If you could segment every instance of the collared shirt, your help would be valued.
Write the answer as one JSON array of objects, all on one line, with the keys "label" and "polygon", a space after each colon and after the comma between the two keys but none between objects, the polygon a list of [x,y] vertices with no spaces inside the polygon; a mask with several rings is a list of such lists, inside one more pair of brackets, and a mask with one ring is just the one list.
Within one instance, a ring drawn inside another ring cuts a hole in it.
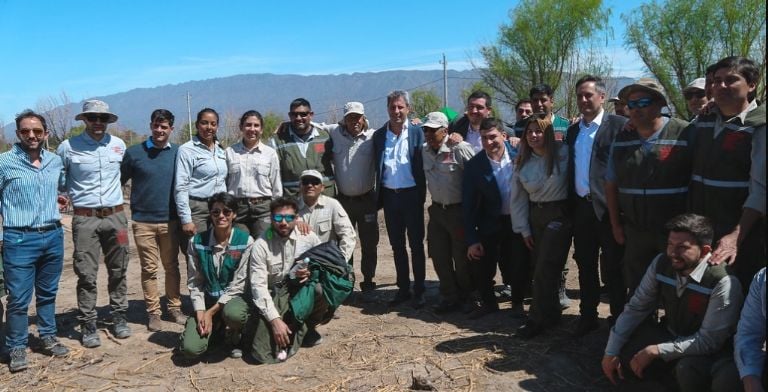
[{"label": "collared shirt", "polygon": [[531,230],[529,222],[530,202],[546,202],[566,200],[568,189],[568,146],[557,142],[557,157],[551,175],[547,175],[547,163],[544,158],[533,153],[524,165],[514,172],[511,194],[511,215],[513,231],[527,237],[531,235]]},{"label": "collared shirt", "polygon": [[464,165],[476,154],[473,148],[468,142],[461,142],[450,148],[447,143],[449,138],[446,135],[439,149],[435,152],[429,145],[425,143],[422,149],[423,165],[428,188],[433,202],[444,204],[456,204],[462,202],[462,184]]},{"label": "collared shirt", "polygon": [[[656,131],[646,139],[641,139],[641,148],[644,156],[647,156],[651,152],[653,147],[657,144],[660,135],[669,122],[669,118],[662,115],[662,127]],[[607,181],[616,182],[616,170],[613,157],[614,157],[614,147],[613,143],[610,148],[606,169],[605,178]]]},{"label": "collared shirt", "polygon": [[[150,137],[146,139],[145,144],[149,150],[150,149],[155,148],[160,149],[160,148],[155,145],[153,141],[151,135]],[[167,142],[165,146],[161,149],[163,150],[166,150],[171,149],[171,143],[169,142]]]},{"label": "collared shirt", "polygon": [[[720,280],[713,288],[703,321],[698,331],[689,336],[678,336],[672,341],[657,344],[661,359],[669,361],[685,356],[712,354],[719,350],[724,342],[733,335],[733,331],[739,316],[743,298],[739,281],[735,277],[728,275]],[[659,282],[656,278],[657,264],[662,257],[656,257],[648,268],[641,282],[611,331],[605,351],[605,355],[617,355],[638,325],[651,313],[657,309],[660,292]],[[676,287],[678,294],[682,293],[689,282],[700,283],[711,254],[707,254],[686,279],[676,279]]]},{"label": "collared shirt", "polygon": [[60,157],[44,149],[40,150],[40,168],[33,165],[28,154],[19,143],[15,143],[10,150],[0,155],[0,202],[3,221],[2,225],[6,227],[28,227],[37,228],[51,225],[59,222],[61,218],[57,202],[58,188],[63,172],[62,161]]},{"label": "collared shirt", "polygon": [[319,238],[321,242],[336,241],[344,257],[348,260],[352,257],[356,242],[356,233],[347,213],[338,201],[324,195],[320,195],[315,205],[311,207],[305,204],[303,196],[298,198],[298,202],[299,210],[298,214],[304,222],[308,224]]},{"label": "collared shirt", "polygon": [[601,125],[604,113],[602,108],[599,113],[592,122],[585,124],[582,119],[579,123],[579,133],[576,139],[574,148],[575,182],[575,189],[578,196],[583,197],[590,193],[590,183],[589,176],[592,153],[592,149],[594,144],[594,140],[598,129]]},{"label": "collared shirt", "polygon": [[373,142],[374,129],[363,130],[357,136],[353,136],[347,132],[343,126],[335,126],[328,129],[333,145],[333,160],[336,184],[341,194],[348,196],[358,196],[366,194],[373,189],[375,182],[375,166],[376,160]]},{"label": "collared shirt", "polygon": [[214,152],[212,151],[196,137],[179,147],[176,162],[176,182],[175,197],[178,213],[182,224],[192,223],[191,210],[189,204],[189,197],[208,198],[217,193],[226,191],[225,181],[227,174],[226,156],[219,143],[215,142]]},{"label": "collared shirt", "polygon": [[[388,125],[385,143],[382,182],[384,187],[392,189],[407,188],[417,186],[412,172],[409,153],[408,130],[407,122],[403,124],[403,129],[399,135],[395,135],[391,130]],[[421,146],[414,146],[418,148]]]},{"label": "collared shirt", "polygon": [[66,174],[66,188],[69,194],[73,206],[89,208],[112,207],[120,205],[124,202],[120,179],[121,179],[120,167],[126,148],[125,143],[119,138],[106,133],[99,141],[94,140],[88,133],[84,132],[65,141],[58,147],[57,154],[62,158]]},{"label": "collared shirt", "polygon": [[741,378],[751,375],[759,377],[763,374],[766,353],[763,348],[766,342],[766,270],[764,266],[754,277],[750,286],[742,311],[734,341],[735,359]]},{"label": "collared shirt", "polygon": [[[206,285],[206,279],[201,270],[199,256],[195,247],[194,238],[191,238],[188,244],[188,252],[189,258],[187,264],[188,287],[194,311],[206,311],[205,299]],[[225,304],[235,296],[244,292],[247,273],[248,255],[253,244],[254,240],[250,236],[248,239],[248,248],[243,252],[243,256],[232,280],[218,300],[217,303]],[[213,231],[210,232],[209,243],[216,244],[212,246],[212,261],[217,275],[235,231],[233,230],[227,243],[223,245],[217,242]]]},{"label": "collared shirt", "polygon": [[254,303],[261,315],[269,321],[280,317],[272,299],[270,291],[276,284],[283,281],[288,274],[294,263],[295,258],[321,242],[315,233],[303,235],[296,230],[292,231],[287,238],[282,238],[271,228],[255,241],[248,258],[250,273],[250,284]]},{"label": "collared shirt", "polygon": [[250,151],[240,142],[227,148],[225,152],[228,169],[228,173],[226,182],[228,192],[238,198],[250,198],[269,197],[276,198],[282,196],[282,185],[280,175],[280,167],[276,150],[259,141]]},{"label": "collared shirt", "polygon": [[749,104],[747,108],[742,112],[737,115],[732,117],[728,119],[724,119],[720,111],[716,108],[712,110],[717,114],[715,122],[713,135],[713,139],[716,139],[719,135],[726,127],[727,125],[732,124],[738,126],[744,124],[747,114],[758,107],[756,100],[752,100]]},{"label": "collared shirt", "polygon": [[[289,125],[288,131],[290,136],[299,149],[302,156],[306,158],[306,154],[311,140],[320,135],[318,132],[313,125],[310,131],[309,130],[309,134],[305,139],[301,137],[294,131],[293,127]],[[277,147],[274,141],[274,138],[270,138],[270,147],[276,149]]]},{"label": "collared shirt", "polygon": [[466,142],[471,145],[475,154],[476,154],[483,150],[482,139],[479,130],[474,130],[470,124],[468,124],[467,135]]},{"label": "collared shirt", "polygon": [[489,155],[488,157],[501,197],[501,215],[510,215],[511,184],[514,168],[513,164],[505,148],[501,161],[494,161]]}]

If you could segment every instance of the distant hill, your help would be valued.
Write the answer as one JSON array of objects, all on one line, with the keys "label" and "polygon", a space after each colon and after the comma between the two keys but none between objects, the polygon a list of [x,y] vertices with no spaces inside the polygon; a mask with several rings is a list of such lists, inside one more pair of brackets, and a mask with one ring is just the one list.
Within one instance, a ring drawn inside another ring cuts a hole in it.
[{"label": "distant hill", "polygon": [[[385,96],[395,88],[410,91],[419,89],[432,90],[442,98],[443,74],[440,70],[426,71],[389,71],[385,72],[303,76],[299,75],[255,74],[240,75],[147,88],[141,88],[97,98],[106,101],[119,117],[118,126],[131,129],[140,134],[148,134],[149,115],[155,108],[166,108],[176,115],[176,128],[180,129],[187,121],[187,91],[191,97],[190,104],[193,120],[197,111],[205,107],[213,107],[224,119],[237,120],[243,112],[254,108],[264,114],[272,111],[287,118],[288,106],[293,99],[303,97],[311,102],[316,122],[331,122],[341,118],[343,104],[348,101],[359,101],[365,104],[366,114],[372,126],[379,127],[387,120]],[[481,78],[476,70],[456,71],[448,70],[448,105],[461,114],[464,107],[460,94]],[[6,126],[6,140],[15,140],[14,127],[12,123]],[[510,108],[501,107],[501,117],[511,120],[512,116]],[[81,103],[74,103],[71,113],[80,113]],[[620,87],[629,82],[619,81]]]}]

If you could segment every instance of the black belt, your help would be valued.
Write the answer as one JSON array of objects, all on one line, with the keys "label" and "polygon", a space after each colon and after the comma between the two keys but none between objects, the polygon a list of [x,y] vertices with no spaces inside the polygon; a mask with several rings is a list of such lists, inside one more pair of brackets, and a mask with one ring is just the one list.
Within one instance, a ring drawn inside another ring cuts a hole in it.
[{"label": "black belt", "polygon": [[372,190],[369,191],[363,194],[355,196],[349,196],[338,192],[337,199],[358,200],[362,200],[365,199],[369,197],[372,191]]},{"label": "black belt", "polygon": [[587,202],[591,202],[590,203],[594,200],[593,199],[590,192],[584,196],[578,196],[578,198]]},{"label": "black belt", "polygon": [[418,188],[415,186],[411,187],[405,188],[390,188],[384,187],[384,190],[387,191],[395,193],[400,193],[408,191],[416,190]]},{"label": "black belt", "polygon": [[556,206],[567,205],[567,201],[565,200],[556,200],[558,201],[553,201],[541,202],[531,201],[530,204],[531,207],[540,208],[544,208]]},{"label": "black belt", "polygon": [[438,203],[433,201],[431,205],[436,206],[445,210],[452,208],[459,207],[461,206],[461,203],[445,204]]},{"label": "black belt", "polygon": [[62,226],[60,222],[56,222],[56,223],[44,226],[36,227],[4,227],[3,230],[12,230],[26,232],[36,232],[41,233],[46,232],[60,228]]},{"label": "black belt", "polygon": [[204,198],[192,196],[189,196],[190,201],[191,200],[203,202],[208,202],[210,198]]}]

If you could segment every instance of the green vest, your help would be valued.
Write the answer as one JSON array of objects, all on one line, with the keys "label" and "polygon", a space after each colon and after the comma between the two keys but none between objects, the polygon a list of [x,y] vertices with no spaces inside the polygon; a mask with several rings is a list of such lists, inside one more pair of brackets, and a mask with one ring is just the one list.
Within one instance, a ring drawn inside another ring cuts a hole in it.
[{"label": "green vest", "polygon": [[738,223],[744,203],[749,194],[749,189],[751,162],[752,136],[756,127],[765,127],[766,119],[765,105],[761,105],[748,113],[743,124],[727,123],[716,139],[713,135],[717,114],[701,115],[695,124],[696,139],[689,199],[691,212],[706,216],[713,220],[716,226],[733,227]]},{"label": "green vest", "polygon": [[659,283],[659,297],[665,312],[665,319],[669,330],[676,336],[690,336],[700,329],[707,309],[712,291],[719,281],[727,275],[724,264],[716,265],[708,265],[703,275],[700,283],[689,281],[682,296],[678,298],[676,292],[676,274],[668,257],[660,253],[656,268],[656,279]]},{"label": "green vest", "polygon": [[662,230],[667,220],[686,211],[686,202],[691,173],[691,149],[688,141],[691,130],[687,129],[688,123],[672,117],[664,127],[648,150],[644,149],[643,142],[637,132],[618,132],[612,146],[612,163],[615,170],[619,204],[625,222],[639,228],[654,230]]},{"label": "green vest", "polygon": [[299,194],[300,176],[303,171],[312,169],[320,172],[323,176],[324,194],[330,197],[335,197],[335,185],[332,164],[332,154],[331,141],[328,132],[318,128],[312,128],[319,134],[307,142],[306,157],[301,153],[300,144],[295,141],[290,126],[284,129],[273,136],[274,146],[278,155],[280,166],[281,179],[285,196],[295,197]]},{"label": "green vest", "polygon": [[194,248],[197,253],[200,265],[198,267],[204,277],[206,282],[205,287],[206,295],[209,299],[216,300],[223,294],[225,290],[232,280],[242,258],[243,254],[247,247],[250,236],[248,232],[243,231],[237,228],[233,228],[232,240],[230,243],[217,273],[213,263],[212,250],[213,244],[207,243],[212,237],[212,229],[196,234],[193,239]]}]

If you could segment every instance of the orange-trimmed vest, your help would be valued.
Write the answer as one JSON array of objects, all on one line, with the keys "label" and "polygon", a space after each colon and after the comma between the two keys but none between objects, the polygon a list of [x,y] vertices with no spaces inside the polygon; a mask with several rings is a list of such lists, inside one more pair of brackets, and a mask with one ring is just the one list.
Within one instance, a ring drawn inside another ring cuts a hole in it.
[{"label": "orange-trimmed vest", "polygon": [[685,212],[688,188],[691,172],[692,151],[689,142],[689,135],[692,130],[688,127],[688,123],[672,117],[646,151],[637,132],[618,132],[613,145],[612,157],[618,191],[619,206],[625,223],[639,228],[654,230],[663,228],[666,221],[678,214]]},{"label": "orange-trimmed vest", "polygon": [[665,311],[665,319],[667,327],[675,336],[689,336],[699,330],[703,321],[713,289],[721,279],[727,276],[724,264],[714,265],[708,265],[699,284],[692,280],[687,284],[682,296],[678,297],[676,287],[676,274],[668,257],[660,253],[656,268],[656,279],[659,283],[659,299]]}]

